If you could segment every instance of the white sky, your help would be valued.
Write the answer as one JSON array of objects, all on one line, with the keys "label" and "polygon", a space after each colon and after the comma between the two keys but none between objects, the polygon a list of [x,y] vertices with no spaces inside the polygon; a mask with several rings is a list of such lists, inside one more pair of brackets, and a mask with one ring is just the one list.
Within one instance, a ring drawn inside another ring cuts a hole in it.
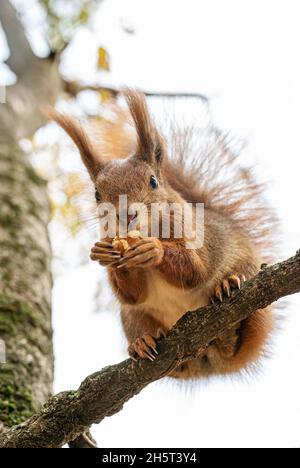
[{"label": "white sky", "polygon": [[[300,143],[299,134],[300,84],[299,47],[300,39],[298,1],[217,0],[106,0],[93,20],[93,32],[83,29],[77,35],[62,65],[62,69],[68,76],[89,82],[95,78],[94,68],[97,46],[104,45],[111,55],[111,72],[100,76],[101,80],[114,85],[125,84],[156,91],[193,91],[207,94],[212,97],[212,110],[215,122],[235,135],[246,137],[260,174],[271,181],[269,195],[282,220],[283,232],[283,247],[278,247],[278,259],[294,254],[299,247],[300,228],[299,211],[300,185],[298,180]],[[93,431],[101,447],[300,447],[300,381],[299,364],[300,296],[292,298],[284,310],[287,320],[275,342],[273,358],[265,363],[264,370],[257,378],[246,381],[230,380],[197,383],[192,389],[164,381],[153,384],[125,405],[123,411],[94,427]],[[104,272],[96,265],[90,264],[73,270],[65,269],[56,279],[53,296],[56,363],[56,391],[77,387],[86,374],[125,358],[125,342],[121,337],[118,314],[109,312],[112,300],[108,292]],[[94,293],[100,277],[104,291],[101,313],[94,313]],[[120,24],[135,28],[135,35],[126,34]],[[72,242],[69,238],[68,256],[72,250]],[[57,242],[56,233],[52,228],[52,238]],[[87,255],[90,247],[86,242]],[[186,111],[191,111],[187,102]]]}]

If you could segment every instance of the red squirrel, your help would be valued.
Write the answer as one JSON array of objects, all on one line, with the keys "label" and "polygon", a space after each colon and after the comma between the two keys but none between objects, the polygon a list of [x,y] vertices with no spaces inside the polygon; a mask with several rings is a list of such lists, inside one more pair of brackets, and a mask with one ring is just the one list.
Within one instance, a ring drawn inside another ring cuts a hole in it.
[{"label": "red squirrel", "polygon": [[[216,146],[205,154],[197,153],[197,148],[191,148],[191,142],[194,136],[192,130],[174,129],[172,138],[173,154],[171,158],[165,141],[155,124],[147,106],[145,95],[135,90],[128,89],[123,92],[130,112],[118,108],[115,121],[100,121],[100,138],[94,138],[73,118],[53,111],[52,117],[66,131],[76,144],[95,188],[96,203],[110,203],[118,209],[119,195],[127,195],[128,203],[143,202],[148,207],[154,203],[176,203],[183,207],[187,202],[204,204],[204,234],[203,245],[199,248],[187,248],[185,237],[175,238],[171,233],[170,238],[145,236],[130,242],[122,252],[112,238],[103,238],[92,247],[91,258],[107,268],[111,286],[120,303],[122,324],[129,343],[128,351],[132,359],[141,358],[155,360],[157,353],[157,340],[164,336],[182,315],[214,301],[221,301],[234,290],[242,287],[244,281],[254,276],[265,259],[264,252],[271,243],[270,238],[273,228],[271,211],[263,203],[260,185],[256,183],[250,170],[240,167],[235,156],[221,136],[212,143]],[[217,374],[228,374],[251,368],[263,355],[274,325],[274,317],[271,307],[257,312],[210,344],[197,359],[190,360],[169,374],[173,378],[195,378]],[[219,176],[225,168],[231,174],[227,181],[220,180]],[[132,216],[128,216],[127,223],[132,222]],[[129,126],[135,130],[128,133]]]}]

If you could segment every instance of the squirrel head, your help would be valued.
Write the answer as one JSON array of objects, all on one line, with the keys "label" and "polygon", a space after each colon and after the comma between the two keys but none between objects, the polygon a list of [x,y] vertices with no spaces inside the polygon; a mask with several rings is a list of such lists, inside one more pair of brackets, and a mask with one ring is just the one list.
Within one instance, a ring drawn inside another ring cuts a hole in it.
[{"label": "squirrel head", "polygon": [[104,203],[112,203],[118,212],[120,196],[125,195],[127,199],[127,206],[137,203],[142,203],[148,207],[153,203],[169,203],[180,202],[180,196],[169,185],[164,174],[164,167],[167,157],[167,152],[165,143],[158,131],[149,112],[145,97],[141,92],[127,88],[122,93],[126,100],[136,132],[137,141],[134,153],[126,158],[118,159],[113,158],[108,161],[102,159],[88,134],[76,119],[62,114],[54,110],[50,112],[51,116],[70,136],[78,148],[83,162],[87,169],[95,188],[95,196],[97,204]]}]

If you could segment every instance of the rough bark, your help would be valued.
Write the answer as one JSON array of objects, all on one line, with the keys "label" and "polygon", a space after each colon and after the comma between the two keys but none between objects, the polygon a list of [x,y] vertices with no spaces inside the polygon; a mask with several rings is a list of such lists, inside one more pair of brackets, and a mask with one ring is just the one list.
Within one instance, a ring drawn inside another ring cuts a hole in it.
[{"label": "rough bark", "polygon": [[47,229],[49,218],[49,206],[46,185],[36,174],[18,144],[19,139],[30,136],[45,122],[40,109],[43,104],[54,104],[59,91],[60,81],[56,62],[38,59],[32,52],[23,30],[10,3],[6,0],[1,2],[0,19],[6,33],[11,54],[8,63],[17,74],[18,82],[6,90],[7,102],[0,105],[0,304],[0,337],[6,344],[6,364],[0,364],[0,421],[7,427],[22,422],[36,412],[49,396],[52,389],[53,367],[50,297],[51,289],[50,259],[51,255]]},{"label": "rough bark", "polygon": [[89,376],[83,381],[78,390],[60,393],[49,400],[40,412],[21,425],[16,426],[0,436],[0,446],[5,448],[12,447],[22,448],[31,447],[47,448],[59,447],[83,433],[91,424],[98,423],[104,418],[112,415],[121,410],[125,402],[141,391],[148,384],[165,376],[174,368],[189,359],[196,357],[197,353],[226,330],[246,318],[257,309],[263,309],[280,298],[300,291],[300,250],[295,256],[283,262],[270,267],[263,268],[257,276],[245,284],[242,290],[229,299],[218,305],[210,305],[196,311],[188,313],[178,321],[167,337],[159,343],[159,355],[154,362],[140,360],[133,365],[128,359],[116,365],[110,366]]},{"label": "rough bark", "polygon": [[52,357],[50,307],[51,280],[50,273],[50,260],[51,256],[47,231],[47,224],[49,217],[49,207],[45,184],[36,175],[16,144],[0,145],[0,203],[1,207],[0,222],[0,336],[6,346],[6,364],[0,365],[0,419],[7,427],[23,421],[36,411],[49,396],[52,386]]}]

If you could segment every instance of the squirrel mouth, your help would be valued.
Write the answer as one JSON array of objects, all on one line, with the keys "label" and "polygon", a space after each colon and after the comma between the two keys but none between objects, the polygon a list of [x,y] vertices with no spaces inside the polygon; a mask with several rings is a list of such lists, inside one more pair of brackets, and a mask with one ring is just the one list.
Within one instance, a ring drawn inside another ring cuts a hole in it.
[{"label": "squirrel mouth", "polygon": [[128,225],[137,218],[137,213],[133,214],[128,214],[127,217],[127,221]]},{"label": "squirrel mouth", "polygon": [[[130,226],[134,220],[136,220],[138,216],[138,214],[137,212],[133,214],[127,214],[127,226]],[[118,222],[126,224],[125,223],[126,219],[124,216],[123,220],[118,214],[117,217]]]}]

